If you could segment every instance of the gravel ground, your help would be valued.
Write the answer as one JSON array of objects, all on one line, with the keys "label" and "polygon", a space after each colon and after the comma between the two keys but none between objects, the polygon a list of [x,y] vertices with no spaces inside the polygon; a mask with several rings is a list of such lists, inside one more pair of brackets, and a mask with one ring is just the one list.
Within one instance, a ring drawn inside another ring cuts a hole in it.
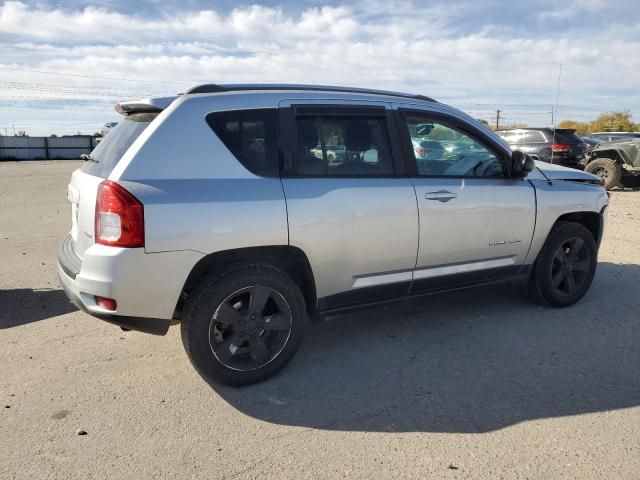
[{"label": "gravel ground", "polygon": [[194,371],[182,349],[178,328],[173,327],[165,338],[123,331],[76,310],[68,303],[56,280],[56,244],[65,236],[71,219],[65,188],[77,162],[0,162],[0,442],[0,478],[47,478],[171,478],[529,478],[639,478],[640,472],[640,191],[615,191],[595,282],[586,297],[575,306],[560,311],[531,304],[516,286],[485,287],[338,317],[313,328],[298,355],[284,372],[269,382],[242,389],[210,388]]}]

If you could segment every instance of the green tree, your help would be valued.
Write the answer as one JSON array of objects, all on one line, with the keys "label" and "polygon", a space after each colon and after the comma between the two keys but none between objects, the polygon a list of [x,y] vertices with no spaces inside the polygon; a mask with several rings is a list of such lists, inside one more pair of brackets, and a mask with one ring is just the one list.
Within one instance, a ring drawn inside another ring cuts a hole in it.
[{"label": "green tree", "polygon": [[591,129],[591,125],[590,123],[574,121],[575,120],[564,120],[559,123],[557,127],[562,128],[574,129],[578,135],[584,135],[589,132],[594,130]]},{"label": "green tree", "polygon": [[633,123],[631,113],[628,109],[624,111],[615,111],[601,114],[596,120],[591,123],[589,131],[591,132],[604,131],[634,131],[638,129],[639,125]]}]

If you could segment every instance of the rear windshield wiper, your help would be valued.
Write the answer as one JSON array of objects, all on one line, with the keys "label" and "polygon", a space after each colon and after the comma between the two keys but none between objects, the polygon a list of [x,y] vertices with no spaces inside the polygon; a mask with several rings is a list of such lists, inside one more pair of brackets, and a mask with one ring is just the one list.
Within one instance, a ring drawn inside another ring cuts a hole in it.
[{"label": "rear windshield wiper", "polygon": [[100,162],[89,154],[82,154],[81,153],[80,158],[86,161],[90,161],[93,162],[98,163]]}]

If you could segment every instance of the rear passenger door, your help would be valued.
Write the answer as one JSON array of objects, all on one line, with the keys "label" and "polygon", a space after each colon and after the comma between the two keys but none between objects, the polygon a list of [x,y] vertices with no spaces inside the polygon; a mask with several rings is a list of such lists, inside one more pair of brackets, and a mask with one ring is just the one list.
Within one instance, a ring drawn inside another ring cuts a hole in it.
[{"label": "rear passenger door", "polygon": [[356,105],[337,102],[333,105],[308,103],[297,100],[280,103],[281,152],[283,169],[282,182],[287,204],[290,245],[300,248],[308,257],[315,277],[319,308],[324,310],[391,298],[408,293],[418,248],[418,216],[415,192],[411,182],[406,176],[394,121],[387,104],[365,102]]},{"label": "rear passenger door", "polygon": [[466,120],[445,112],[420,110],[398,107],[398,122],[407,158],[409,173],[416,190],[420,223],[419,248],[412,292],[418,292],[454,288],[464,285],[512,276],[519,271],[526,257],[535,225],[535,196],[533,186],[524,178],[509,178],[505,167],[508,151]]}]

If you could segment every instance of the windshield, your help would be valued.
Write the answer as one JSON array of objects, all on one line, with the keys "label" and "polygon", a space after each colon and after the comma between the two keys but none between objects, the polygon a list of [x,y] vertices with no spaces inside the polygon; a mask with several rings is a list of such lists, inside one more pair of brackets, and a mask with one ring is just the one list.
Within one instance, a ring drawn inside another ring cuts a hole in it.
[{"label": "windshield", "polygon": [[107,178],[125,153],[142,132],[159,113],[143,113],[141,114],[133,114],[128,116],[109,131],[109,134],[102,139],[91,153],[90,159],[82,165],[81,170],[91,175]]}]

